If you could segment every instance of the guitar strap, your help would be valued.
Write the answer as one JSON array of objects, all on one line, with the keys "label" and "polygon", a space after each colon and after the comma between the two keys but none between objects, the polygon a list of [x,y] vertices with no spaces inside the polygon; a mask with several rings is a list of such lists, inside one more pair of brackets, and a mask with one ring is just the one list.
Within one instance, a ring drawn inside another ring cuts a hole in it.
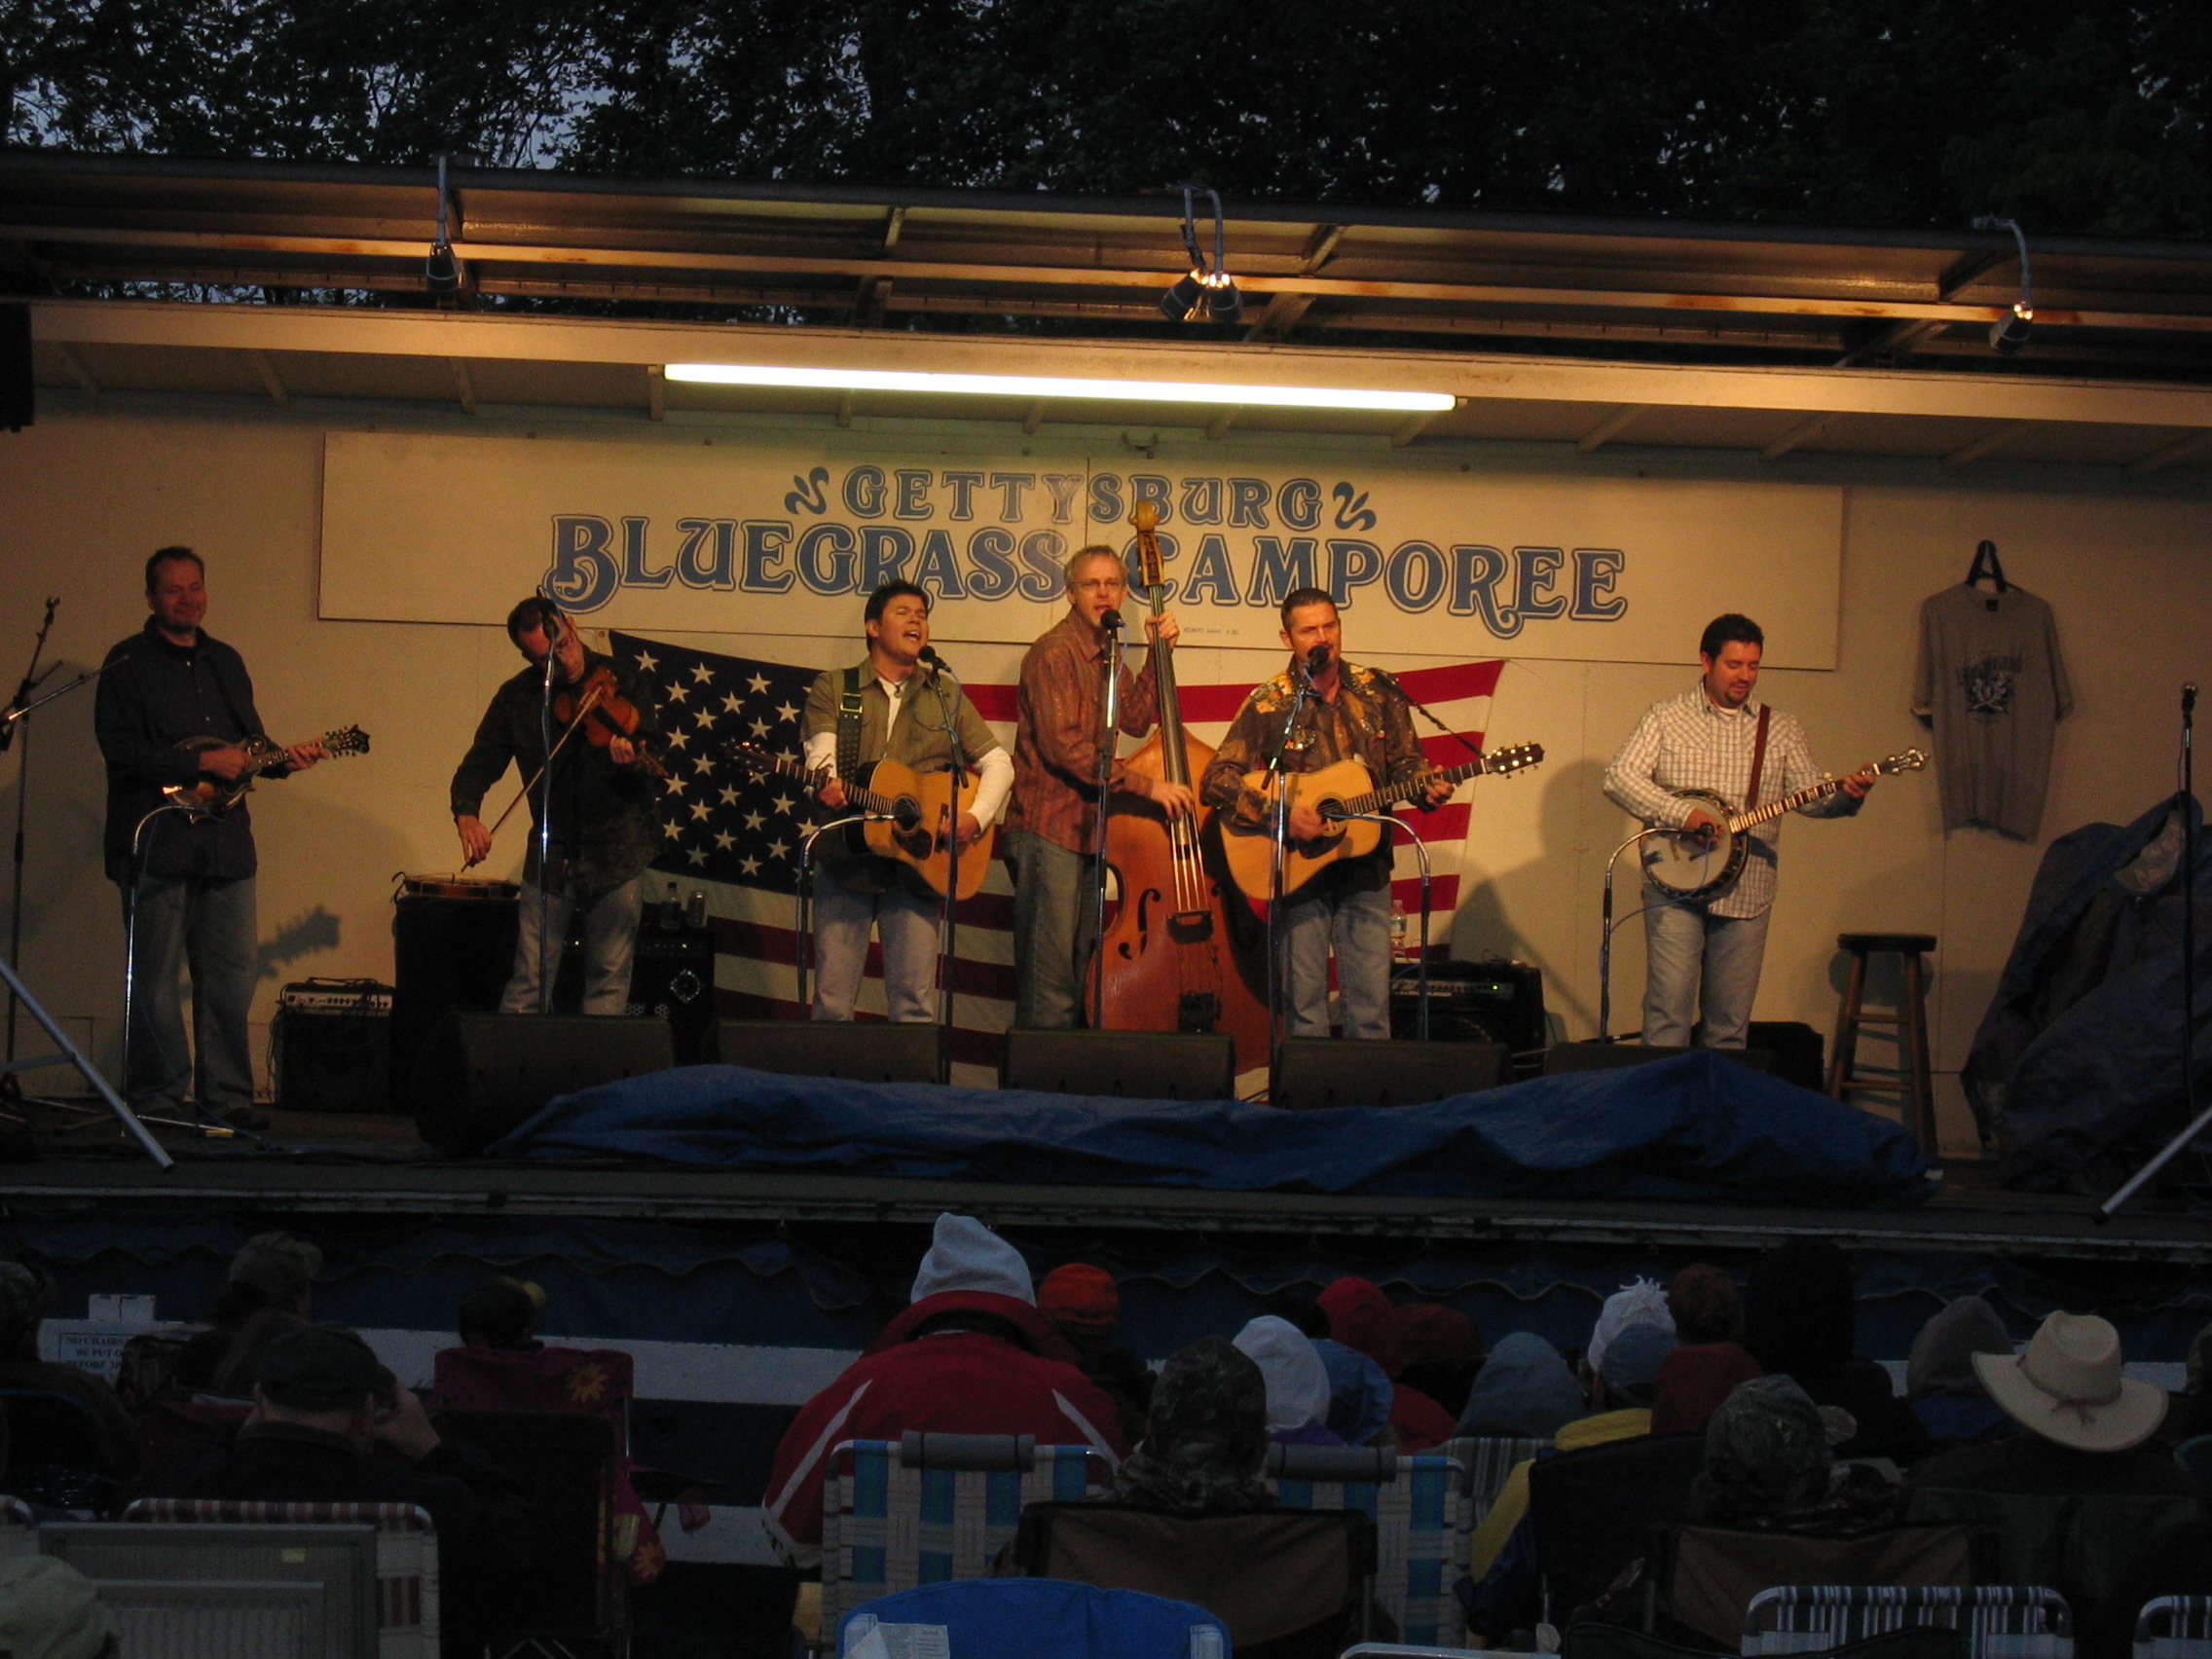
[{"label": "guitar strap", "polygon": [[1756,726],[1753,751],[1744,810],[1748,812],[1756,807],[1760,787],[1764,760],[1767,751],[1771,719],[1771,706],[1762,704]]},{"label": "guitar strap", "polygon": [[843,671],[836,735],[836,755],[838,777],[849,786],[857,780],[862,763],[861,741],[864,709],[860,667],[854,666]]}]

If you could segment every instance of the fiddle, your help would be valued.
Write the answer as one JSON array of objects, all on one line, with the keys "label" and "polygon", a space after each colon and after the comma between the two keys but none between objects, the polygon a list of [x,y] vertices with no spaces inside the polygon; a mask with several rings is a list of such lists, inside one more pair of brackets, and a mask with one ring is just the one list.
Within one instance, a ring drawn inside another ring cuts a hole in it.
[{"label": "fiddle", "polygon": [[656,777],[667,778],[667,767],[649,752],[636,735],[641,721],[640,711],[620,694],[614,673],[602,663],[579,681],[557,691],[553,703],[554,719],[565,727],[578,730],[584,741],[595,748],[606,749],[615,737],[625,738],[635,746],[640,765]]}]

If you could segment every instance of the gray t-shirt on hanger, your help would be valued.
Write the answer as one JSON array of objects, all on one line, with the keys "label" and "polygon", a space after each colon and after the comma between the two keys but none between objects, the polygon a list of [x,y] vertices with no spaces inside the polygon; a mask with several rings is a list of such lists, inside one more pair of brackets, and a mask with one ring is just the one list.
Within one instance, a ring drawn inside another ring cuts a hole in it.
[{"label": "gray t-shirt on hanger", "polygon": [[2055,723],[2072,710],[2073,698],[2059,649],[2053,613],[2047,603],[2015,586],[2000,594],[1955,584],[1929,597],[1923,606],[1912,713],[1933,726],[1945,830],[1979,825],[2024,840],[2037,837],[2046,795]]}]

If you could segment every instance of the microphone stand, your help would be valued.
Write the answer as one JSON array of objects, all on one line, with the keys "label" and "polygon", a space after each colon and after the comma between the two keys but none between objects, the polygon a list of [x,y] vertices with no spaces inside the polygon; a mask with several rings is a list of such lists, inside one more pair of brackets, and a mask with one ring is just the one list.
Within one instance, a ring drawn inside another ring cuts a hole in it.
[{"label": "microphone stand", "polygon": [[1603,890],[1600,974],[1601,995],[1598,1042],[1610,1045],[1614,1040],[1610,1032],[1610,965],[1612,938],[1617,927],[1634,918],[1673,901],[1664,900],[1646,903],[1616,921],[1614,917],[1614,889],[1618,861],[1622,854],[1660,830],[1645,828],[1621,843],[1608,859]]},{"label": "microphone stand", "polygon": [[547,650],[543,665],[540,715],[541,749],[546,757],[540,780],[538,837],[539,856],[538,884],[539,940],[538,944],[539,1014],[550,1014],[553,1010],[556,973],[562,952],[550,936],[551,830],[554,763],[553,710],[556,658],[569,625],[561,612],[554,608],[539,629],[547,637]]},{"label": "microphone stand", "polygon": [[[931,671],[930,687],[938,698],[943,718],[941,729],[947,734],[951,750],[951,786],[945,832],[945,886],[942,898],[940,961],[940,1001],[938,1012],[939,1037],[939,1082],[950,1083],[951,1042],[954,1010],[957,918],[959,787],[967,772],[967,763],[956,717],[964,693],[958,678],[932,649],[926,661]],[[953,680],[953,696],[947,703],[940,682],[943,677]]]},{"label": "microphone stand", "polygon": [[1267,767],[1275,786],[1270,827],[1271,856],[1270,901],[1267,922],[1269,974],[1268,1002],[1271,1026],[1270,1064],[1270,1095],[1273,1094],[1287,1024],[1284,965],[1281,959],[1280,915],[1284,900],[1283,878],[1287,860],[1290,779],[1286,764],[1289,747],[1309,699],[1313,695],[1310,664],[1303,657],[1293,659],[1292,696],[1283,723],[1271,750]]},{"label": "microphone stand", "polygon": [[801,1019],[812,1017],[807,983],[812,968],[811,927],[814,888],[813,850],[819,837],[830,830],[867,823],[888,821],[889,814],[859,812],[816,826],[802,837],[800,845],[797,929],[794,943],[794,976]]},{"label": "microphone stand", "polygon": [[1417,853],[1420,868],[1420,937],[1418,972],[1417,1034],[1419,1042],[1430,1041],[1429,974],[1429,938],[1432,910],[1432,871],[1427,848],[1419,833],[1395,813],[1351,813],[1333,803],[1322,809],[1321,816],[1335,822],[1362,821],[1383,826],[1393,832],[1404,831]]},{"label": "microphone stand", "polygon": [[2104,1224],[2173,1159],[2212,1124],[2212,1109],[2197,1112],[2194,1057],[2195,1014],[2195,902],[2198,811],[2194,789],[2194,714],[2197,690],[2195,682],[2186,682],[2181,693],[2181,787],[2175,797],[2175,809],[2180,816],[2182,843],[2182,1021],[2180,1049],[2183,1105],[2188,1124],[2156,1157],[2110,1197],[2093,1215],[2096,1223]]},{"label": "microphone stand", "polygon": [[[1106,638],[1102,655],[1104,679],[1094,828],[1096,860],[1094,889],[1095,936],[1092,944],[1093,953],[1101,947],[1106,931],[1106,889],[1109,870],[1105,856],[1109,811],[1109,789],[1118,742],[1120,704],[1119,683],[1123,650],[1123,623],[1118,611],[1110,609],[1101,621]],[[1103,963],[1091,988],[1089,1022],[1092,1029],[1103,1029]],[[1088,977],[1089,964],[1087,960],[1080,968]]]}]

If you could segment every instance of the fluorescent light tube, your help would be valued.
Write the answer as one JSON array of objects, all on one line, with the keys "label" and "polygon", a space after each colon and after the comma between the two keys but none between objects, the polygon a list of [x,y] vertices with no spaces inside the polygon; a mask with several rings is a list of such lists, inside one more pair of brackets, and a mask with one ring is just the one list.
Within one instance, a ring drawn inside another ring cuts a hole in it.
[{"label": "fluorescent light tube", "polygon": [[795,367],[707,363],[669,363],[664,370],[667,380],[708,384],[842,390],[971,394],[1032,398],[1069,398],[1420,413],[1450,411],[1457,401],[1452,393],[1209,383]]}]

